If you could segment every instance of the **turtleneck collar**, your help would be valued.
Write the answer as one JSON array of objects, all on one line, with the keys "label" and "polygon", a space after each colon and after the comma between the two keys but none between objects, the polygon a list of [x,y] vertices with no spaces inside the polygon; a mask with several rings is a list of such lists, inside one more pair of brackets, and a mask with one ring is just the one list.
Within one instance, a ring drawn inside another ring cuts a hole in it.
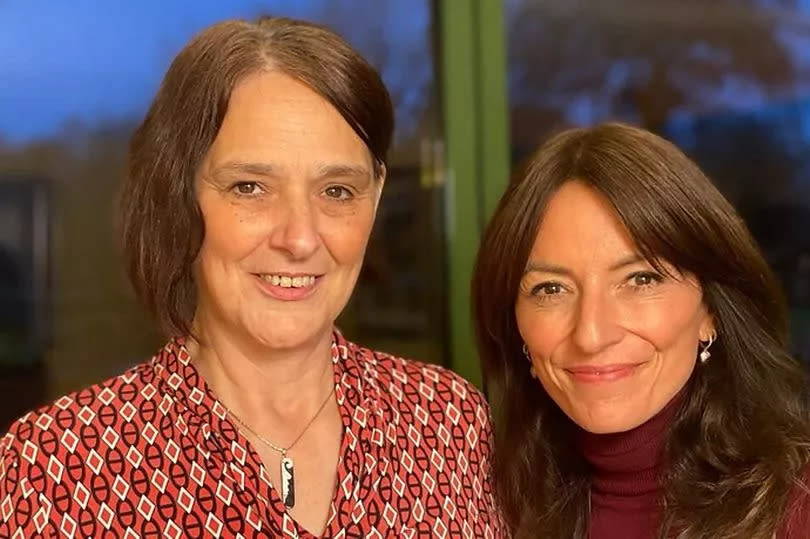
[{"label": "turtleneck collar", "polygon": [[660,479],[662,470],[663,452],[668,432],[683,396],[682,389],[661,411],[641,425],[625,432],[605,434],[594,434],[577,427],[577,446],[592,469],[592,496],[598,496],[604,501],[628,503],[633,507],[659,505],[662,492]]}]

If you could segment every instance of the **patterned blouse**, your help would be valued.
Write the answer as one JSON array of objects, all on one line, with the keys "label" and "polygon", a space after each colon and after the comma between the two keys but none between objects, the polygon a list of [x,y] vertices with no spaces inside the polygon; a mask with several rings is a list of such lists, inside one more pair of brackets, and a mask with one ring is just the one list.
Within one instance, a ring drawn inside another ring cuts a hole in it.
[{"label": "patterned blouse", "polygon": [[[181,338],[169,342],[154,358],[113,379],[69,395],[18,420],[0,441],[0,537],[261,537],[312,538],[288,514],[256,451],[240,432],[193,365]],[[335,332],[332,346],[335,392],[344,430],[337,471],[337,484],[324,537],[459,537],[482,538],[504,536],[490,490],[490,429],[488,408],[480,392],[458,376],[440,367],[417,363],[359,347]]]}]

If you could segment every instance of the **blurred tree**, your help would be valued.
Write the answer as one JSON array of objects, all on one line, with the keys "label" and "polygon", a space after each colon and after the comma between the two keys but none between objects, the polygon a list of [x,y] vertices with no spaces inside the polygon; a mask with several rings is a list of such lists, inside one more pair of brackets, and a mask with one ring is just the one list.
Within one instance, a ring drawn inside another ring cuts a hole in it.
[{"label": "blurred tree", "polygon": [[709,108],[727,100],[729,90],[735,90],[739,97],[751,97],[789,86],[795,79],[795,67],[777,32],[790,12],[765,10],[767,2],[714,0],[509,0],[509,18],[511,89],[513,105],[538,108],[563,109],[569,123],[586,123],[617,117],[633,121],[654,131],[660,130],[676,109],[698,110]]},{"label": "blurred tree", "polygon": [[[800,179],[806,175],[810,143],[802,135],[802,118],[810,115],[810,103],[772,103],[765,107],[751,111],[721,111],[671,122],[663,129],[664,135],[673,140],[698,163],[721,190],[747,218],[763,208],[793,203],[803,198]],[[756,231],[768,224],[749,221],[749,225]],[[777,239],[769,236],[768,241]]]}]

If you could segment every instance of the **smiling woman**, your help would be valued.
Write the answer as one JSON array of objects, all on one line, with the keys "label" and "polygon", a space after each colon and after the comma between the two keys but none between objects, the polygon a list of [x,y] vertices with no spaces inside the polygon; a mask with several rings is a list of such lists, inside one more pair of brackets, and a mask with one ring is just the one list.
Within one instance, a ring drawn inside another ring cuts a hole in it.
[{"label": "smiling woman", "polygon": [[577,180],[565,183],[549,201],[522,280],[515,308],[518,330],[527,347],[534,370],[545,389],[565,413],[586,430],[595,433],[623,432],[635,428],[660,411],[683,387],[693,370],[698,341],[708,342],[715,332],[712,319],[702,301],[701,287],[693,275],[683,274],[667,263],[659,272],[637,252],[635,243],[606,199],[586,183]]},{"label": "smiling woman", "polygon": [[202,32],[175,58],[147,115],[131,142],[128,176],[122,194],[123,247],[130,277],[140,298],[151,309],[170,340],[155,357],[120,376],[72,394],[18,420],[0,443],[0,537],[115,534],[143,536],[380,537],[424,536],[438,530],[453,536],[492,537],[502,535],[489,484],[489,411],[481,394],[470,384],[445,369],[376,352],[347,341],[334,326],[357,282],[386,176],[386,157],[394,123],[390,97],[377,72],[339,36],[318,25],[282,18],[263,18],[257,22],[225,21]]},{"label": "smiling woman", "polygon": [[738,215],[700,170],[673,145],[646,131],[617,123],[568,131],[549,140],[509,186],[483,237],[473,283],[476,330],[484,367],[496,396],[494,480],[498,499],[514,536],[607,539],[806,538],[810,523],[810,416],[805,372],[786,350],[787,318],[778,285]]},{"label": "smiling woman", "polygon": [[195,282],[200,283],[196,323],[203,339],[210,319],[227,320],[248,332],[258,341],[284,350],[314,345],[319,338],[331,341],[331,328],[348,300],[360,270],[384,180],[384,168],[379,164],[375,177],[372,155],[361,139],[330,103],[304,84],[283,73],[268,71],[249,75],[236,85],[231,95],[229,107],[216,138],[203,159],[196,176],[195,191],[206,231],[195,269]]}]

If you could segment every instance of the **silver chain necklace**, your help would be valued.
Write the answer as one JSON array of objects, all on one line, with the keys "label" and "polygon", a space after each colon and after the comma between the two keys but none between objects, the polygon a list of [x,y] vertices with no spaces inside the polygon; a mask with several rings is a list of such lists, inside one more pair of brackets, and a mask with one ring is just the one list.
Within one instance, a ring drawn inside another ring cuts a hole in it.
[{"label": "silver chain necklace", "polygon": [[242,427],[249,432],[266,446],[281,455],[280,469],[281,483],[281,496],[284,504],[287,509],[292,509],[295,504],[294,463],[291,457],[287,456],[288,451],[290,451],[303,436],[320,414],[326,406],[334,392],[334,387],[333,385],[326,397],[314,415],[303,428],[300,433],[286,448],[276,445],[258,433],[249,426],[238,416],[231,410],[223,404],[224,407],[230,416]]}]

